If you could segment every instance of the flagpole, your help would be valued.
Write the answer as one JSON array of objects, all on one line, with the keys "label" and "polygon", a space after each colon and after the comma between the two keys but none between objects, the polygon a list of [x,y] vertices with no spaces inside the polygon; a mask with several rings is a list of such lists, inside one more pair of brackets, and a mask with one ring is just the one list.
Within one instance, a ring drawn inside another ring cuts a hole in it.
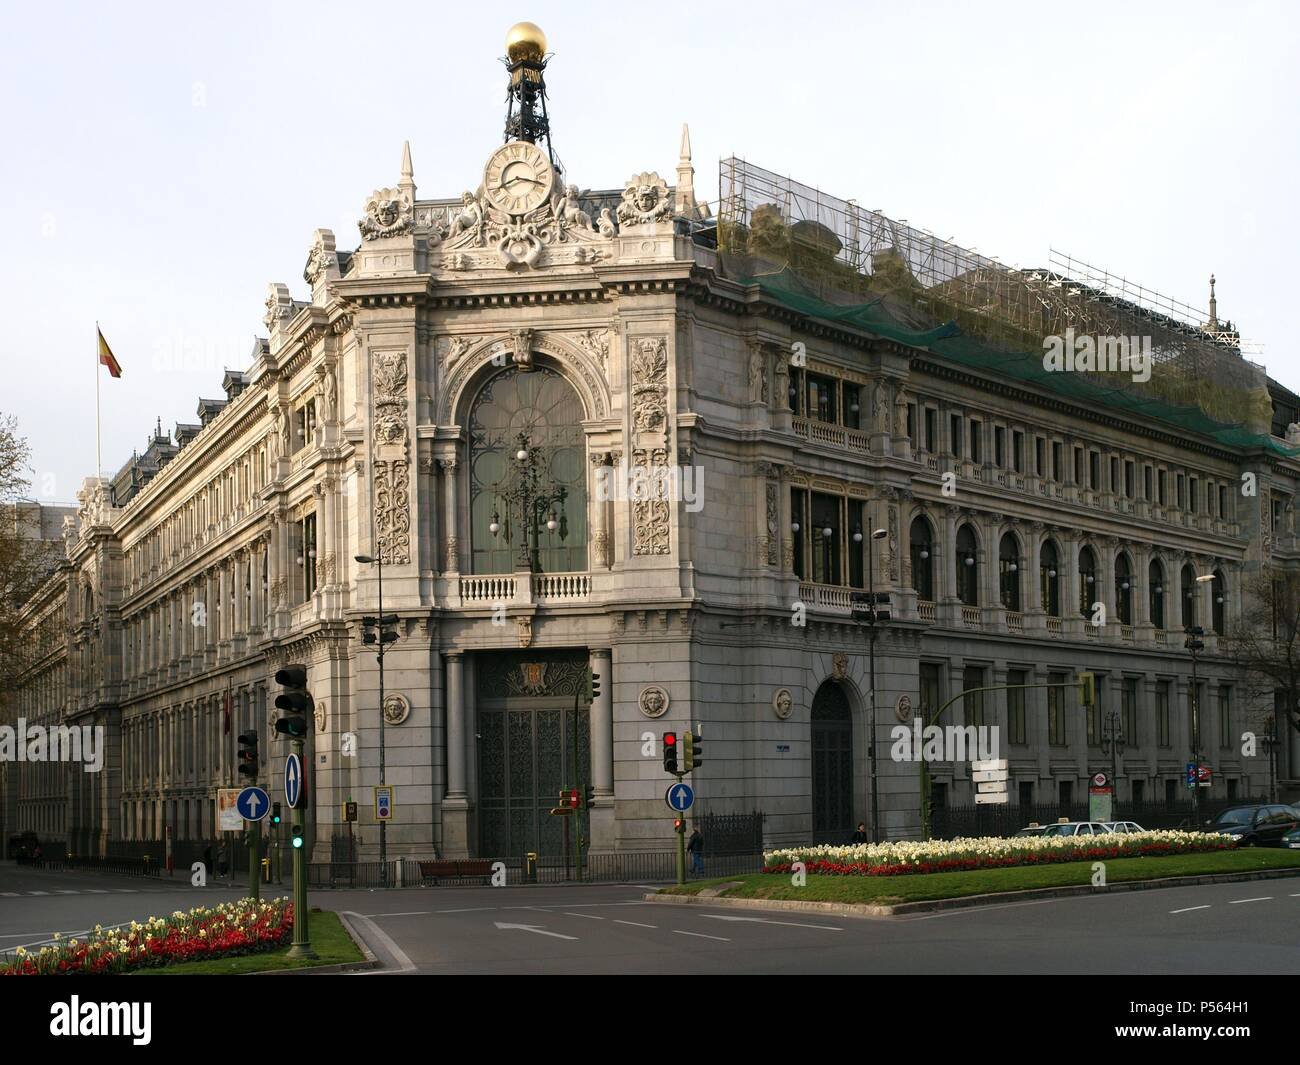
[{"label": "flagpole", "polygon": [[100,363],[100,329],[96,320],[96,335],[94,347],[95,357],[95,385],[96,407],[96,465],[95,476],[97,483],[102,473],[101,439],[100,424],[100,387],[98,370]]}]

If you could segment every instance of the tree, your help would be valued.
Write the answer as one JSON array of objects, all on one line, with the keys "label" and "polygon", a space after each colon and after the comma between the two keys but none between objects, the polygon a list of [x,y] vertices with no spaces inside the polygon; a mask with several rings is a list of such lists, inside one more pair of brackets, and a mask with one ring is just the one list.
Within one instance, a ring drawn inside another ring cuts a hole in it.
[{"label": "tree", "polygon": [[1284,744],[1287,736],[1286,723],[1300,732],[1300,570],[1265,565],[1248,580],[1244,589],[1242,617],[1221,640],[1220,648],[1244,673],[1251,688],[1252,702],[1264,702],[1270,708],[1265,717],[1276,708],[1282,712],[1277,724],[1279,740]]},{"label": "tree", "polygon": [[30,446],[19,433],[16,417],[0,415],[0,688],[6,692],[13,690],[24,659],[26,644],[20,625],[21,610],[53,562],[48,542],[40,541],[39,509],[21,504],[30,486]]}]

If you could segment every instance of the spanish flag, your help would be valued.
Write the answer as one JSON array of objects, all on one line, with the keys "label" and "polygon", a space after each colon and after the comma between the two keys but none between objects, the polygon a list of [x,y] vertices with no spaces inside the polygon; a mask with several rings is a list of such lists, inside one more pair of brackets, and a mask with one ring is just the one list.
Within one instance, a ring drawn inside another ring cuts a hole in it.
[{"label": "spanish flag", "polygon": [[122,369],[97,326],[99,362],[108,369],[111,377],[119,379],[122,375]]}]

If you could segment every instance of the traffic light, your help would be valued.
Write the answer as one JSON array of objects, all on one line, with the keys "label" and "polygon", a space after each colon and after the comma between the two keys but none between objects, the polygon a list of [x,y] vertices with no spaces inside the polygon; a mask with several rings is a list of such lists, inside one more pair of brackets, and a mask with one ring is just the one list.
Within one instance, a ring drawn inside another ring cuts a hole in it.
[{"label": "traffic light", "polygon": [[314,714],[313,700],[306,688],[307,674],[304,666],[293,664],[276,672],[275,681],[285,689],[275,699],[274,704],[277,709],[284,711],[287,715],[278,719],[275,724],[276,734],[292,739],[302,739],[306,734],[310,717]]},{"label": "traffic light", "polygon": [[281,806],[281,802],[273,802],[270,819],[273,826],[278,826],[282,823]]},{"label": "traffic light", "polygon": [[239,748],[238,757],[239,762],[238,773],[241,777],[247,777],[250,782],[255,781],[258,775],[258,734],[254,731],[250,731],[239,734],[238,739]]},{"label": "traffic light", "polygon": [[684,771],[689,772],[702,764],[702,758],[700,754],[702,747],[702,738],[688,731],[683,737],[684,759]]},{"label": "traffic light", "polygon": [[674,821],[674,831],[678,833],[684,833],[685,821],[683,818],[676,818]]},{"label": "traffic light", "polygon": [[1077,676],[1077,682],[1081,705],[1092,706],[1096,704],[1096,686],[1094,672],[1080,672]]},{"label": "traffic light", "polygon": [[677,737],[676,732],[667,732],[662,735],[663,765],[665,771],[676,775],[678,769],[678,760]]},{"label": "traffic light", "polygon": [[594,803],[594,784],[588,783],[584,789],[584,808],[590,809]]},{"label": "traffic light", "polygon": [[558,807],[562,809],[571,808],[572,793],[567,789],[563,789],[559,793]]},{"label": "traffic light", "polygon": [[380,644],[380,650],[382,654],[383,646],[396,641],[400,636],[394,629],[399,620],[397,614],[386,614],[382,616],[363,616],[361,620],[363,626],[366,630],[363,634],[363,643],[368,644]]},{"label": "traffic light", "polygon": [[291,841],[293,849],[301,849],[304,845],[304,832],[302,824],[297,824],[292,827]]},{"label": "traffic light", "polygon": [[601,693],[600,688],[600,674],[595,673],[588,668],[586,675],[586,694],[588,703],[594,703],[595,699],[599,697]]}]

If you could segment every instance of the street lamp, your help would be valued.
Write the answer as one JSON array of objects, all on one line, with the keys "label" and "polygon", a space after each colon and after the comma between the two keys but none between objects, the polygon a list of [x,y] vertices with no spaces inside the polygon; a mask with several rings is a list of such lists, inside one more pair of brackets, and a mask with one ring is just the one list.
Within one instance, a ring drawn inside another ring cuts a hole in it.
[{"label": "street lamp", "polygon": [[517,437],[517,450],[513,453],[518,465],[513,474],[509,473],[492,486],[499,506],[504,501],[506,518],[503,526],[499,509],[495,509],[488,527],[494,538],[503,532],[507,543],[512,542],[510,511],[517,508],[521,530],[517,560],[518,569],[540,572],[538,540],[541,526],[552,532],[559,530],[562,540],[566,535],[564,507],[567,494],[566,487],[542,483],[542,448],[530,444],[527,434],[521,431]]},{"label": "street lamp", "polygon": [[[1191,714],[1192,735],[1191,739],[1192,751],[1192,773],[1194,824],[1197,830],[1201,828],[1200,764],[1199,687],[1197,675],[1197,655],[1206,647],[1201,637],[1205,634],[1202,626],[1192,625],[1185,630],[1188,638],[1185,642],[1185,648],[1190,652],[1192,667]],[[1196,584],[1206,584],[1215,581],[1215,573],[1195,577]],[[1193,601],[1192,621],[1196,621]]]},{"label": "street lamp", "polygon": [[1113,707],[1108,710],[1104,719],[1101,746],[1102,752],[1111,754],[1112,766],[1111,782],[1113,799],[1112,803],[1111,820],[1118,820],[1118,758],[1123,752],[1126,746],[1121,711]]},{"label": "street lamp", "polygon": [[[874,584],[874,542],[888,537],[888,529],[874,529],[870,535],[872,543],[868,546],[867,557],[868,579],[868,609],[866,616],[869,638],[869,751],[871,786],[871,817],[873,842],[880,842],[879,812],[879,802],[876,743],[877,736],[875,658],[876,625],[878,620]],[[861,533],[855,533],[854,542],[861,542]]]},{"label": "street lamp", "polygon": [[[374,556],[359,554],[353,557],[360,564],[376,564],[378,576],[378,649],[377,654],[379,677],[379,783],[381,787],[386,784],[385,773],[385,723],[384,702],[385,696],[384,679],[385,631],[382,598],[382,555]],[[386,855],[386,820],[380,820],[380,872],[381,886],[388,887]]]}]

